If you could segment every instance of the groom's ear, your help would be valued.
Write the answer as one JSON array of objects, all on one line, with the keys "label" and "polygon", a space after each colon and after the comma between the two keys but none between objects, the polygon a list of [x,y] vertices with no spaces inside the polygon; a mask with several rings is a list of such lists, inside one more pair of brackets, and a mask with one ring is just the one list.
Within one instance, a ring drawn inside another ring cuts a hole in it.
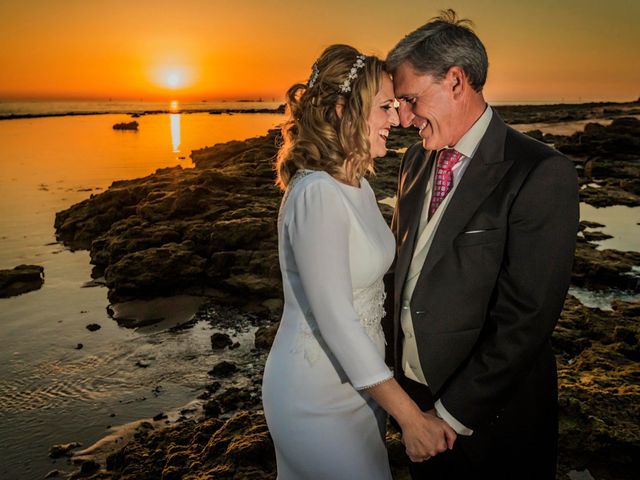
[{"label": "groom's ear", "polygon": [[448,71],[445,77],[448,86],[450,91],[455,99],[459,98],[464,92],[467,87],[468,87],[466,74],[462,68],[458,66],[452,66]]}]

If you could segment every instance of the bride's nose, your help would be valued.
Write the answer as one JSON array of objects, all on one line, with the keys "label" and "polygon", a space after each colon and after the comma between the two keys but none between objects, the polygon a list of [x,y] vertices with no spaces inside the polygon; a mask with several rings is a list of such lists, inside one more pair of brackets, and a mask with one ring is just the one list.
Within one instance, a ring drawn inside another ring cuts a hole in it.
[{"label": "bride's nose", "polygon": [[389,119],[392,126],[398,126],[400,123],[398,112],[395,108],[391,108],[387,111],[389,111]]}]

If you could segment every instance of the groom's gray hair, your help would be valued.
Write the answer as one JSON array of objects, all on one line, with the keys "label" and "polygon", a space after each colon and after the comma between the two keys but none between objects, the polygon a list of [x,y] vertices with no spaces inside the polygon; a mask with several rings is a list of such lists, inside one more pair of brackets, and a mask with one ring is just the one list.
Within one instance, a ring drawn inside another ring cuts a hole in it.
[{"label": "groom's gray hair", "polygon": [[488,57],[484,46],[472,29],[472,22],[466,19],[458,19],[454,10],[450,9],[440,12],[440,16],[433,18],[427,23],[405,37],[389,52],[386,61],[387,69],[393,73],[402,63],[409,62],[416,71],[422,74],[428,74],[439,80],[443,78],[452,66],[458,66],[463,69],[475,91],[481,92],[486,81],[488,68]]}]

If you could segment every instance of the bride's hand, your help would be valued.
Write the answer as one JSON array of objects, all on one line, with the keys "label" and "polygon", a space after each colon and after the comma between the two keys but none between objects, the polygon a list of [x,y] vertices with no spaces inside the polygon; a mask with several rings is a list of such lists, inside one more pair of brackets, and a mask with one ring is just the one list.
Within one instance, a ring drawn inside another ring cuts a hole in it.
[{"label": "bride's hand", "polygon": [[452,449],[456,438],[456,432],[445,422],[429,411],[430,412],[422,412],[411,421],[405,423],[402,427],[402,439],[406,449],[406,453],[413,462],[419,462],[424,461],[448,449]]},{"label": "bride's hand", "polygon": [[456,433],[448,424],[435,415],[435,409],[425,412],[421,411],[417,404],[409,397],[394,378],[371,387],[366,390],[389,414],[395,418],[402,431],[402,438],[407,454],[413,462],[423,461],[444,451],[448,448],[452,448],[456,438]]}]

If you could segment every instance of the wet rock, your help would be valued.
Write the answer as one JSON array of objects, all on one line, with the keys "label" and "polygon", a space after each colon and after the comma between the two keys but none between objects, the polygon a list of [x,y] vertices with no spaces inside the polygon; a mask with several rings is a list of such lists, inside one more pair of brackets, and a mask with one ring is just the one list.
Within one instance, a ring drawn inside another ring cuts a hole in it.
[{"label": "wet rock", "polygon": [[168,417],[165,413],[161,412],[159,413],[153,417],[154,422],[155,421],[159,421],[165,419],[169,418]]},{"label": "wet rock", "polygon": [[218,393],[203,405],[203,410],[206,416],[210,417],[237,411],[257,408],[261,406],[261,399],[255,386],[251,386],[240,388],[232,386]]},{"label": "wet rock", "polygon": [[255,334],[255,347],[259,349],[269,350],[274,340],[279,326],[279,322],[270,325],[259,327]]},{"label": "wet rock", "polygon": [[80,470],[80,475],[82,476],[86,476],[91,475],[95,473],[100,469],[100,465],[96,462],[92,460],[88,460],[82,462]]},{"label": "wet rock", "polygon": [[145,480],[164,478],[187,478],[244,479],[264,480],[275,478],[275,455],[263,415],[249,412],[241,412],[226,421],[211,418],[198,422],[186,421],[159,432],[143,432],[138,440],[107,458],[107,468],[114,478]]},{"label": "wet rock", "polygon": [[634,272],[633,266],[640,265],[640,253],[634,252],[623,252],[611,249],[603,250],[597,250],[594,245],[584,242],[578,242],[575,254],[572,276],[572,284],[579,286],[599,290],[615,287],[623,290],[640,291],[640,280]]},{"label": "wet rock", "polygon": [[214,399],[207,402],[203,405],[203,411],[206,417],[216,417],[222,413],[222,409],[218,401]]},{"label": "wet rock", "polygon": [[106,284],[109,288],[109,299],[113,302],[133,299],[139,291],[155,292],[156,296],[161,295],[168,295],[182,285],[188,285],[203,279],[203,269],[207,260],[192,252],[190,245],[170,243],[160,247],[147,249],[143,251],[131,253],[126,255],[116,263],[109,266],[105,271]]},{"label": "wet rock", "polygon": [[[56,213],[55,226],[57,239],[72,248],[82,248],[87,249],[91,248],[92,241],[109,230],[118,220],[125,220],[135,214],[137,204],[141,202],[151,190],[151,186],[143,181],[116,181],[105,191],[97,195],[91,195],[89,199],[79,203],[66,210]],[[97,247],[101,252],[104,245],[100,242]],[[97,264],[92,257],[92,263]],[[167,177],[165,173],[162,177]]]},{"label": "wet rock", "polygon": [[93,332],[98,330],[102,328],[101,327],[99,324],[91,323],[93,324],[89,324],[85,327],[90,331]]},{"label": "wet rock", "polygon": [[[226,464],[230,467],[235,463],[241,469],[246,466],[269,471],[274,467],[274,450],[263,417],[243,412],[238,414],[225,423],[218,431],[214,433],[203,451],[204,459],[227,458],[231,461]],[[255,478],[268,478],[264,476]]]},{"label": "wet rock", "polygon": [[205,387],[208,392],[213,393],[217,392],[221,387],[221,383],[219,381],[215,381],[211,383],[206,385]]},{"label": "wet rock", "polygon": [[218,350],[223,349],[229,347],[233,344],[233,342],[227,333],[215,332],[211,337],[211,343],[213,350]]},{"label": "wet rock", "polygon": [[0,270],[0,298],[5,298],[20,295],[41,288],[44,282],[44,267],[35,265],[20,265],[10,269]]},{"label": "wet rock", "polygon": [[197,413],[197,409],[195,408],[184,408],[180,410],[180,414],[183,416],[190,415]]},{"label": "wet rock", "polygon": [[57,444],[50,447],[49,452],[49,457],[54,458],[59,458],[63,456],[67,456],[71,454],[71,450],[81,447],[81,444],[77,442],[71,442],[73,443],[61,444]]},{"label": "wet rock", "polygon": [[535,130],[533,130],[525,132],[524,133],[529,136],[539,141],[543,141],[543,133],[541,130],[537,129]]},{"label": "wet rock", "polygon": [[146,223],[138,217],[127,217],[113,225],[109,235],[100,236],[96,239],[91,252],[92,263],[99,266],[117,263],[122,258],[129,253],[162,246],[171,243],[181,243],[182,235],[173,227],[166,225],[158,225],[151,229],[145,227]]},{"label": "wet rock", "polygon": [[580,190],[580,199],[584,202],[597,207],[604,207],[616,205],[623,205],[633,207],[640,205],[640,195],[622,190],[621,185],[623,189],[625,184],[610,185],[612,184],[605,184],[597,188],[592,186],[588,186]]},{"label": "wet rock", "polygon": [[596,242],[612,238],[614,237],[603,232],[597,231],[585,231],[584,230],[583,235],[586,240],[590,242]]},{"label": "wet rock", "polygon": [[281,288],[281,283],[277,279],[271,278],[265,278],[264,276],[250,273],[244,273],[230,276],[225,282],[225,284],[234,289],[246,290],[249,292],[257,294],[267,294]]},{"label": "wet rock", "polygon": [[268,299],[261,303],[265,307],[266,307],[269,312],[275,315],[280,316],[282,312],[283,306],[283,300],[280,298],[271,298],[273,299]]},{"label": "wet rock", "polygon": [[588,468],[595,478],[630,478],[630,473],[637,470],[640,453],[640,425],[637,421],[640,416],[640,371],[639,354],[640,320],[638,303],[616,302],[617,308],[613,313],[585,307],[569,295],[552,340],[558,356],[560,419],[560,470],[581,469]]},{"label": "wet rock", "polygon": [[591,122],[585,126],[584,130],[568,137],[563,137],[556,144],[556,148],[569,156],[582,167],[579,171],[584,186],[580,191],[581,200],[597,207],[616,205],[639,206],[640,200],[640,120],[633,117],[616,118],[610,125],[606,126]]},{"label": "wet rock", "polygon": [[113,125],[113,129],[116,130],[128,130],[137,131],[139,126],[139,125],[137,121],[133,121],[131,122],[127,122],[117,123]]},{"label": "wet rock", "polygon": [[83,348],[83,344],[82,343],[78,343],[75,348],[77,350],[79,350]]},{"label": "wet rock", "polygon": [[223,360],[215,365],[208,373],[213,376],[217,378],[224,378],[229,376],[237,371],[238,367],[234,363],[227,361]]},{"label": "wet rock", "polygon": [[612,307],[614,311],[620,314],[621,316],[629,318],[630,317],[640,317],[640,301],[633,302],[629,302],[618,300],[614,300],[612,303]]},{"label": "wet rock", "polygon": [[122,316],[111,316],[111,318],[114,318],[119,326],[125,328],[134,329],[147,326],[154,325],[163,321],[165,317],[158,317],[136,318],[130,318]]},{"label": "wet rock", "polygon": [[585,220],[581,220],[579,224],[579,227],[581,231],[582,231],[587,228],[602,228],[606,226],[602,224],[595,222]]}]

